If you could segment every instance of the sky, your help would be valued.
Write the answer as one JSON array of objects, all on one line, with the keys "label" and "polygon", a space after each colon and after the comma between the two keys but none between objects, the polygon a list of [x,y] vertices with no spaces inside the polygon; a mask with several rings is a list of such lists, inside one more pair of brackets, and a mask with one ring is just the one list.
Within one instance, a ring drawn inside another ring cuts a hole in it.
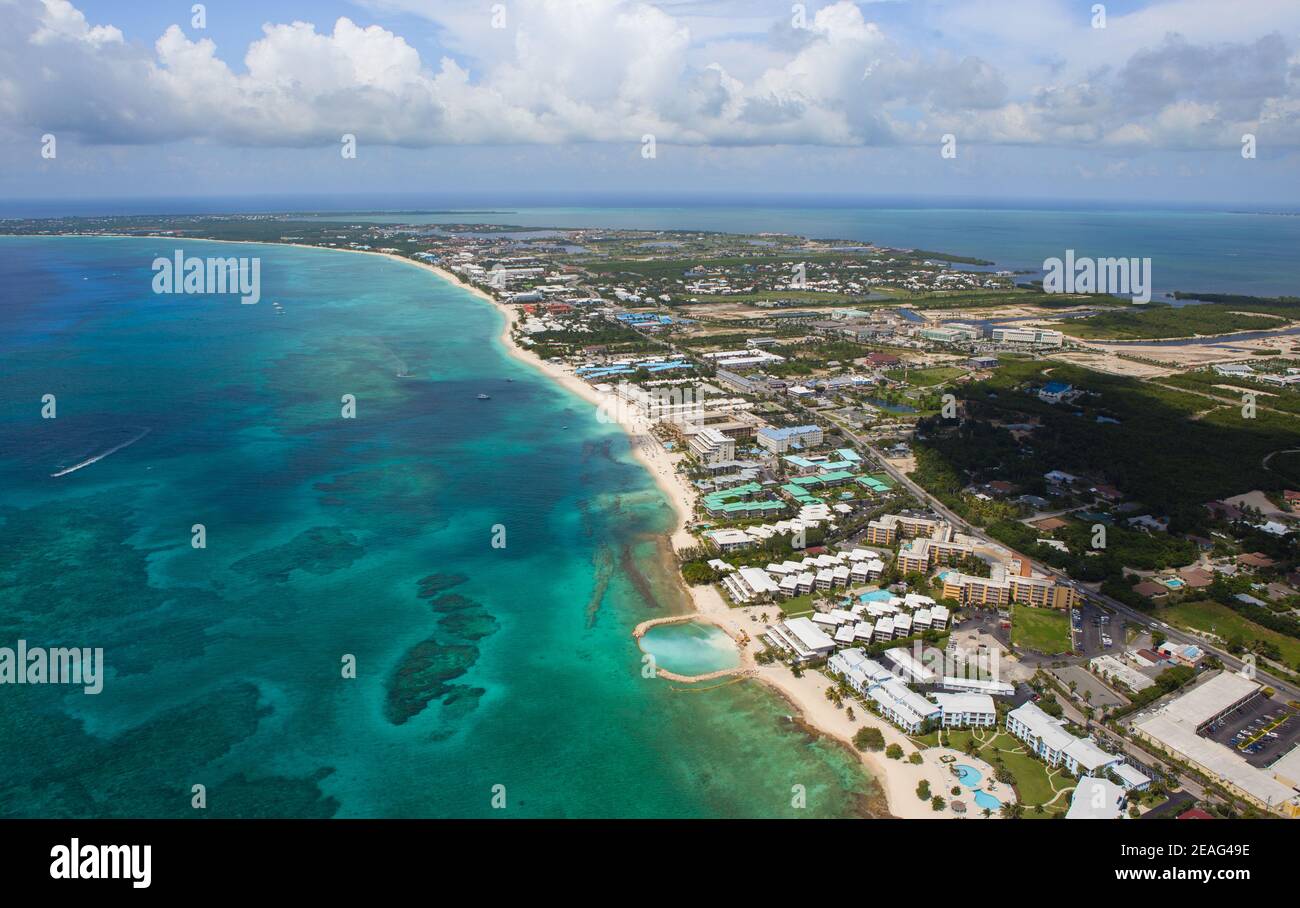
[{"label": "sky", "polygon": [[723,0],[219,0],[203,4],[155,0],[0,0],[0,200],[259,196],[361,197],[370,194],[457,199],[618,197],[841,198],[901,197],[1130,204],[1201,203],[1218,207],[1300,209],[1300,4],[1292,0],[1177,0],[1097,3],[1060,0],[905,0],[894,2]]}]

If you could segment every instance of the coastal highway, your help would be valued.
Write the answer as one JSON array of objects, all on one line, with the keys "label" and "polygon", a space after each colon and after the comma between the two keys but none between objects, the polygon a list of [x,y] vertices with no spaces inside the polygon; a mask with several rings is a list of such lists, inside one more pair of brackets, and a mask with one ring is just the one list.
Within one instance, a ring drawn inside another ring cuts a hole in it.
[{"label": "coastal highway", "polygon": [[[1240,670],[1244,663],[1227,652],[1195,636],[1156,620],[1150,615],[1072,580],[1064,571],[1030,560],[1034,569],[1075,587],[1083,597],[1105,606],[1141,627],[1157,627],[1169,641],[1182,644],[1193,644],[1218,657],[1227,669]],[[989,544],[1007,547],[957,515],[886,460],[882,452],[865,439],[840,424],[836,427],[858,445],[872,454],[892,478],[960,530]],[[1271,687],[1288,700],[1300,700],[1300,687],[1256,667],[1256,679]]]}]

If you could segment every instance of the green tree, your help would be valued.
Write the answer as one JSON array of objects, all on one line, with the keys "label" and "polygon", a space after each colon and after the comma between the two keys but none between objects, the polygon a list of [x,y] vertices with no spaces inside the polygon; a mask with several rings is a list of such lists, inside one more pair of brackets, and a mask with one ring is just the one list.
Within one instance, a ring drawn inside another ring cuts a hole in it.
[{"label": "green tree", "polygon": [[885,748],[884,734],[877,728],[868,726],[860,729],[854,734],[853,743],[859,750],[877,752]]}]

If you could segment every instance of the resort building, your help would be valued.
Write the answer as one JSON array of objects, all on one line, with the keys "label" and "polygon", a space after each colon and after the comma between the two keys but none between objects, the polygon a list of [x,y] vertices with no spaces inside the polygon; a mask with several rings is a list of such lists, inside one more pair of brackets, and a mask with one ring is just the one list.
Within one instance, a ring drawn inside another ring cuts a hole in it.
[{"label": "resort building", "polygon": [[946,727],[993,727],[996,723],[996,708],[992,697],[986,694],[968,693],[935,693],[930,696],[940,708],[942,725]]},{"label": "resort building", "polygon": [[1152,780],[1136,768],[1126,763],[1123,763],[1111,769],[1120,780],[1121,786],[1127,791],[1144,790],[1150,786]]},{"label": "resort building", "polygon": [[1106,779],[1086,775],[1079,778],[1066,814],[1065,819],[1106,819],[1111,820],[1124,818],[1123,806],[1126,795],[1124,788]]},{"label": "resort building", "polygon": [[745,350],[729,351],[721,351],[702,354],[703,358],[712,360],[718,369],[732,371],[740,369],[755,369],[766,365],[784,362],[784,357],[760,349],[750,348]]},{"label": "resort building", "polygon": [[924,664],[908,651],[906,645],[884,651],[884,658],[892,664],[900,675],[915,683],[924,684],[932,684],[938,680],[939,674]]},{"label": "resort building", "polygon": [[766,636],[769,641],[780,648],[793,653],[798,660],[803,661],[828,656],[834,649],[834,640],[807,617],[799,617],[780,621],[768,628]]},{"label": "resort building", "polygon": [[889,514],[869,522],[867,529],[867,543],[873,545],[892,546],[901,538],[932,537],[941,526],[946,526],[943,521],[933,518],[913,515]]},{"label": "resort building", "polygon": [[878,662],[867,657],[861,649],[846,649],[839,652],[830,658],[826,667],[833,673],[842,677],[857,694],[865,696],[872,687],[885,682],[893,677],[892,673]]},{"label": "resort building", "polygon": [[851,569],[851,579],[855,585],[877,580],[884,574],[885,566],[883,561],[874,558],[870,560],[855,562]]},{"label": "resort building", "polygon": [[980,693],[992,696],[999,696],[1012,697],[1015,692],[1015,686],[1007,682],[974,678],[968,678],[957,675],[946,675],[940,680],[939,685],[943,690],[957,692]]},{"label": "resort building", "polygon": [[1066,609],[1075,605],[1077,595],[1073,587],[1048,577],[1028,576],[1008,568],[1007,564],[996,564],[991,567],[990,577],[985,578],[954,571],[943,572],[940,577],[943,584],[943,597],[954,599],[964,605],[1002,606],[1015,601],[1043,608]]},{"label": "resort building", "polygon": [[1076,738],[1063,728],[1064,721],[1050,716],[1030,700],[1007,714],[1006,727],[1008,731],[1025,742],[1048,765],[1063,765],[1071,774],[1095,773],[1120,763],[1122,758],[1102,750],[1089,739]]},{"label": "resort building", "polygon": [[788,508],[785,502],[754,497],[764,493],[763,487],[755,481],[731,488],[715,491],[703,496],[701,504],[704,509],[712,518],[737,519],[771,516],[782,513]]},{"label": "resort building", "polygon": [[725,462],[735,462],[735,440],[716,429],[707,427],[701,429],[690,438],[689,449],[703,464],[715,464]]},{"label": "resort building", "polygon": [[718,548],[722,553],[726,553],[748,549],[756,544],[756,540],[744,531],[733,529],[712,530],[705,534]]},{"label": "resort building", "polygon": [[779,428],[770,426],[759,429],[755,438],[760,445],[777,454],[785,454],[792,448],[812,447],[821,444],[823,440],[822,430],[816,425],[799,426]]},{"label": "resort building", "polygon": [[940,708],[909,688],[898,678],[891,679],[868,690],[868,697],[877,704],[882,714],[897,726],[911,734],[919,734],[927,723],[939,720]]},{"label": "resort building", "polygon": [[759,568],[751,567],[742,567],[723,578],[723,585],[736,603],[747,603],[766,596],[770,596],[780,592],[779,584],[773,580],[767,572]]}]

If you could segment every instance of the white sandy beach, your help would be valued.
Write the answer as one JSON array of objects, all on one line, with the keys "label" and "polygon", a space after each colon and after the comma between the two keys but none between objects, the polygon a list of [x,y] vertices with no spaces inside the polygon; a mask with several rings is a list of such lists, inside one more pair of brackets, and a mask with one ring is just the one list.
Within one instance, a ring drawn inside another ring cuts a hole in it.
[{"label": "white sandy beach", "polygon": [[[992,769],[982,761],[941,747],[922,751],[924,762],[919,765],[886,759],[883,754],[862,753],[852,746],[852,737],[861,726],[870,725],[881,729],[887,744],[898,743],[908,755],[916,750],[903,733],[859,704],[854,722],[849,720],[846,711],[825,698],[825,689],[834,682],[819,672],[809,670],[799,679],[782,662],[760,667],[754,660],[751,647],[741,647],[743,667],[780,693],[805,723],[857,753],[871,775],[881,787],[891,815],[902,818],[956,818],[950,806],[938,812],[915,794],[921,779],[928,779],[933,792],[953,801],[950,789],[956,783],[940,757],[950,753],[991,778]],[[648,422],[625,414],[628,408],[619,408],[620,423],[630,438],[633,452],[651,474],[679,515],[671,539],[674,551],[698,544],[686,529],[694,509],[695,494],[676,468],[683,455],[670,453],[652,436]],[[512,335],[518,311],[439,267],[415,262],[494,305],[505,314],[506,324],[500,339],[511,355],[535,367],[595,407],[601,406],[602,396],[586,382],[560,366],[542,360],[518,344]],[[753,619],[763,611],[774,612],[775,607],[730,608],[713,585],[689,587],[682,583],[701,618],[720,627],[738,641],[743,635],[752,638],[763,626]],[[966,802],[968,818],[982,818],[968,790],[958,799]],[[1005,786],[997,793],[1003,801],[1014,799],[1014,794]]]},{"label": "white sandy beach", "polygon": [[[903,818],[956,817],[949,806],[939,813],[914,793],[921,778],[929,779],[932,791],[951,801],[952,774],[938,759],[947,752],[991,777],[991,770],[983,761],[940,748],[922,751],[924,762],[918,765],[887,759],[881,754],[859,752],[850,742],[855,732],[865,724],[880,728],[887,744],[898,743],[908,755],[917,750],[900,731],[859,704],[854,722],[824,696],[832,681],[818,671],[807,671],[798,679],[785,664],[758,665],[749,646],[740,647],[745,672],[774,688],[808,726],[838,741],[858,755],[869,773],[880,785],[892,816]],[[685,455],[668,452],[650,432],[650,425],[626,407],[615,407],[590,385],[562,366],[541,359],[516,342],[513,333],[519,311],[439,266],[390,253],[292,243],[265,243],[250,241],[201,240],[255,245],[274,245],[379,256],[424,269],[491,304],[504,315],[505,324],[499,338],[507,353],[541,372],[598,410],[604,402],[629,437],[633,453],[649,472],[678,515],[670,540],[674,551],[698,544],[686,528],[693,514],[695,493],[676,467]],[[775,606],[729,607],[713,585],[691,587],[681,583],[700,618],[718,626],[738,641],[761,632],[762,624],[754,619],[762,612],[776,613]],[[962,793],[971,819],[981,817],[968,792]],[[997,795],[1004,801],[1015,798],[1010,789],[1003,785]],[[180,241],[178,237],[121,235],[125,238],[150,238]]]}]

